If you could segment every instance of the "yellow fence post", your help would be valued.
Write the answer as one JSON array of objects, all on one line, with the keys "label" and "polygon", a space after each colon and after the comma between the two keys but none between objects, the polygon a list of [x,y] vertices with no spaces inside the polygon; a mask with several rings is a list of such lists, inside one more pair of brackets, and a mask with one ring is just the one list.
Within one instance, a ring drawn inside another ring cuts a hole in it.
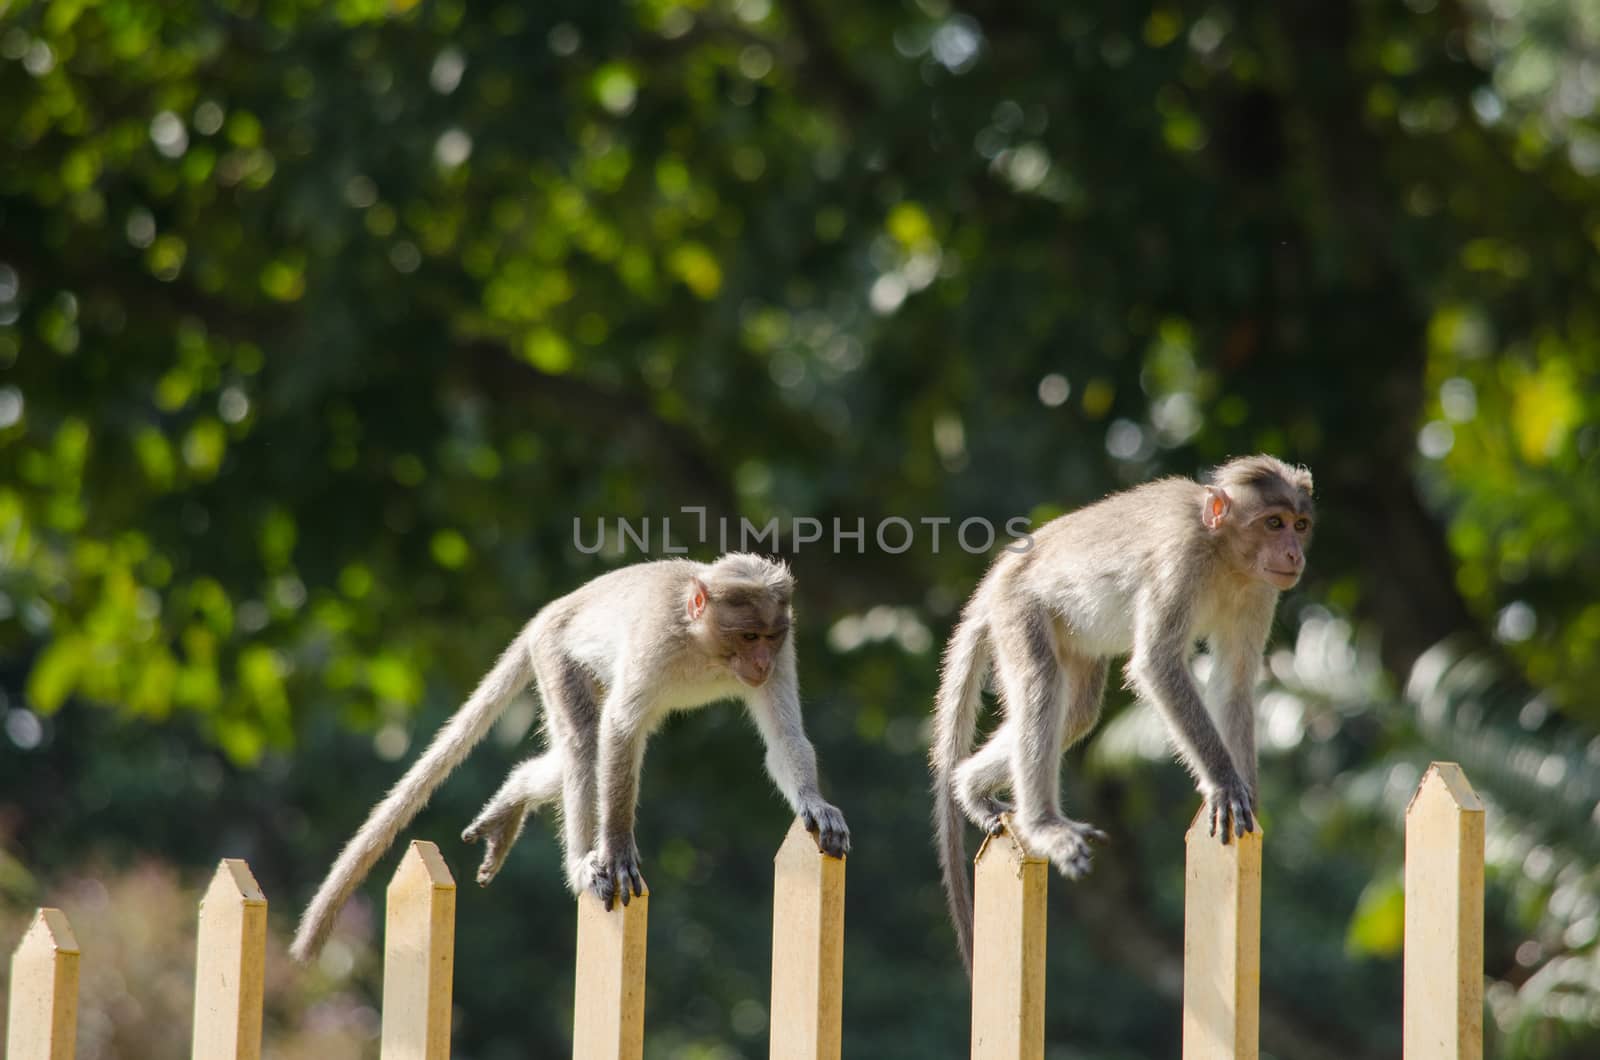
[{"label": "yellow fence post", "polygon": [[801,820],[796,818],[775,858],[769,1056],[777,1060],[839,1060],[841,1049],[845,860],[823,854]]},{"label": "yellow fence post", "polygon": [[1008,832],[986,838],[975,861],[974,958],[972,997],[971,1056],[977,1060],[1036,1060],[1044,1055],[1046,906],[1048,862],[1028,854]]},{"label": "yellow fence post", "polygon": [[418,840],[412,842],[387,890],[381,1050],[382,1060],[447,1060],[449,1055],[454,953],[455,883],[435,844]]},{"label": "yellow fence post", "polygon": [[1210,833],[1209,813],[1203,805],[1186,834],[1185,926],[1182,1049],[1183,1060],[1254,1060],[1258,1055],[1260,971],[1260,917],[1262,832],[1258,818],[1255,831],[1230,838],[1227,845]]},{"label": "yellow fence post", "polygon": [[80,949],[66,917],[59,909],[41,908],[13,953],[10,968],[10,991],[6,1055],[9,1060],[71,1060],[75,1053]]},{"label": "yellow fence post", "polygon": [[1483,1029],[1483,957],[1485,809],[1458,764],[1435,761],[1424,776],[1406,814],[1403,1054],[1406,1060],[1481,1060]]},{"label": "yellow fence post", "polygon": [[245,861],[223,858],[199,907],[192,1054],[197,1060],[258,1060],[261,1053],[267,902]]},{"label": "yellow fence post", "polygon": [[617,902],[609,912],[592,892],[586,890],[577,898],[578,913],[573,1040],[573,1060],[640,1060],[643,1050],[644,996],[649,893],[632,897],[626,907]]}]

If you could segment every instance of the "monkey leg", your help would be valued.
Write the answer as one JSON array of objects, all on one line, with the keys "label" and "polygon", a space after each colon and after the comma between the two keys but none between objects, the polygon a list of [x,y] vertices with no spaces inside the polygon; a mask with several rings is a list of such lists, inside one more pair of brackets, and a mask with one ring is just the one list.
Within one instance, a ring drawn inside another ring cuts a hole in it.
[{"label": "monkey leg", "polygon": [[1014,739],[1013,729],[1008,721],[997,728],[979,750],[960,763],[954,774],[954,788],[957,801],[970,821],[989,834],[996,834],[1003,828],[1002,815],[1012,812],[1011,805],[995,796],[995,792],[1007,786],[1011,779],[1011,761]]},{"label": "monkey leg", "polygon": [[569,888],[576,895],[588,886],[587,864],[596,847],[597,820],[596,807],[598,795],[591,738],[576,745],[573,756],[565,760],[561,806],[563,834],[564,866]]},{"label": "monkey leg", "polygon": [[1109,664],[1106,659],[1069,656],[1062,660],[1064,709],[1065,710],[1061,749],[1063,753],[1087,735],[1097,723],[1101,714]]},{"label": "monkey leg", "polygon": [[476,875],[479,885],[487,885],[500,870],[511,847],[519,836],[528,814],[561,796],[563,765],[559,752],[552,750],[544,754],[528,760],[515,767],[504,783],[462,835],[464,842],[474,843],[481,839],[485,841],[484,858]]},{"label": "monkey leg", "polygon": [[544,757],[553,757],[561,765],[558,779],[565,873],[569,889],[577,895],[587,884],[583,865],[595,846],[598,825],[596,763],[600,706],[598,690],[588,670],[553,647],[535,646],[534,665],[545,718],[545,727],[550,749]]},{"label": "monkey leg", "polygon": [[[1088,871],[1091,863],[1090,841],[1105,838],[1093,826],[1066,817],[1060,807],[1060,757],[1070,730],[1068,691],[1082,686],[1092,675],[1085,668],[1094,664],[1074,657],[1058,657],[1051,623],[1043,612],[1031,609],[1018,615],[1007,615],[1006,628],[995,637],[995,671],[1013,735],[1010,745],[1012,785],[1017,804],[1015,822],[1025,846],[1046,856],[1066,878],[1077,879]],[[1084,726],[1081,715],[1072,727]]]}]

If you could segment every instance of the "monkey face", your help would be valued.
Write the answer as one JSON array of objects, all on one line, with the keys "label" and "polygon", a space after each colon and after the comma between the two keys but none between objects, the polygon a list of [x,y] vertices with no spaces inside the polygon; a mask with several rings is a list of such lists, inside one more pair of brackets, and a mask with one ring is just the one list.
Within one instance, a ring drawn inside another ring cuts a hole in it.
[{"label": "monkey face", "polygon": [[761,687],[772,674],[788,631],[788,620],[781,618],[777,621],[754,623],[743,622],[723,628],[723,640],[728,666],[738,680],[750,687]]},{"label": "monkey face", "polygon": [[1280,592],[1293,588],[1302,576],[1311,533],[1313,508],[1308,474],[1303,483],[1291,484],[1278,471],[1269,468],[1227,488],[1213,483],[1202,490],[1201,522],[1211,534],[1217,535],[1222,553],[1233,570],[1262,580]]},{"label": "monkey face", "polygon": [[1303,575],[1312,522],[1308,515],[1290,508],[1272,508],[1260,515],[1249,528],[1256,544],[1254,567],[1259,576],[1280,591],[1292,589]]},{"label": "monkey face", "polygon": [[697,578],[691,582],[687,608],[688,619],[707,650],[723,663],[741,683],[753,688],[762,686],[772,675],[781,656],[791,623],[790,599],[787,587],[745,582],[731,587],[717,587]]},{"label": "monkey face", "polygon": [[722,602],[717,617],[725,657],[734,675],[747,686],[758,687],[764,684],[772,674],[789,630],[790,618],[788,610],[769,594],[762,597]]}]

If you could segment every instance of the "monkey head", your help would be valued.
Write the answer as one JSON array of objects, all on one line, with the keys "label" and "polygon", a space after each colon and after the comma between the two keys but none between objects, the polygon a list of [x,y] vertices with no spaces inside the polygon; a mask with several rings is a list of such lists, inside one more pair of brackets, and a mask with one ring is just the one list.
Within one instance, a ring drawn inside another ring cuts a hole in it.
[{"label": "monkey head", "polygon": [[1210,484],[1203,488],[1201,519],[1233,570],[1260,579],[1281,592],[1296,586],[1304,571],[1313,523],[1312,480],[1309,472],[1264,455],[1235,460],[1217,469]]},{"label": "monkey head", "polygon": [[786,567],[755,557],[736,554],[719,561],[702,577],[691,578],[686,611],[692,629],[711,655],[722,662],[741,683],[753,688],[763,686],[776,668],[789,633],[792,617],[790,606],[792,579]]}]

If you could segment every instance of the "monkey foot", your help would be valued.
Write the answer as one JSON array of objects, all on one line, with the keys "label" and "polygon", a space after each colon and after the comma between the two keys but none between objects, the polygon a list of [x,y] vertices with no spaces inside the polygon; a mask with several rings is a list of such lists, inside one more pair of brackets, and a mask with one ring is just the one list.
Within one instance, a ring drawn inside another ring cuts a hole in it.
[{"label": "monkey foot", "polygon": [[1087,875],[1092,868],[1092,853],[1086,845],[1080,845],[1069,852],[1054,854],[1049,858],[1066,879],[1075,881]]},{"label": "monkey foot", "polygon": [[983,801],[983,814],[978,824],[988,836],[998,836],[1007,830],[1009,816],[1013,813],[1013,808],[1010,804],[998,799],[988,798]]},{"label": "monkey foot", "polygon": [[586,858],[583,871],[584,885],[600,899],[607,911],[611,910],[618,898],[623,906],[629,905],[631,897],[645,895],[647,889],[641,873],[637,851],[630,842],[628,850],[608,855],[594,850]]},{"label": "monkey foot", "polygon": [[487,810],[462,833],[463,841],[470,844],[485,840],[484,856],[476,875],[479,886],[486,886],[500,871],[512,846],[520,834],[527,815],[515,806],[508,810],[497,813]]},{"label": "monkey foot", "polygon": [[1106,833],[1088,824],[1074,821],[1055,824],[1042,829],[1032,829],[1026,839],[1026,845],[1043,853],[1065,878],[1076,881],[1086,875],[1092,867],[1092,849],[1090,844],[1109,841]]},{"label": "monkey foot", "polygon": [[486,846],[484,856],[476,874],[476,881],[481,886],[487,886],[498,873],[503,866],[509,847],[491,840]]}]

